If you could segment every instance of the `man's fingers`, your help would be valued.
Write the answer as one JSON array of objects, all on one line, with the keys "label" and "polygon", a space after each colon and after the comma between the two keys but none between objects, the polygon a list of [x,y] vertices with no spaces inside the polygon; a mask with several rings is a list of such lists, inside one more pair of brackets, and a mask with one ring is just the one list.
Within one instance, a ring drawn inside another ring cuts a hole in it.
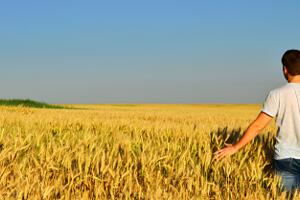
[{"label": "man's fingers", "polygon": [[220,155],[214,158],[218,161],[221,160],[224,156],[225,155]]},{"label": "man's fingers", "polygon": [[[226,156],[226,155],[230,154],[230,150],[229,152],[228,149],[224,148],[219,150],[215,152],[214,151],[214,156],[216,160],[219,160]],[[228,144],[226,145],[230,145],[232,144]]]},{"label": "man's fingers", "polygon": [[226,151],[221,151],[223,152],[219,152],[219,153],[215,155],[216,160],[219,160],[224,157],[228,155],[228,152]]},{"label": "man's fingers", "polygon": [[220,154],[222,155],[218,156],[218,160],[220,160],[226,156],[226,154]]},{"label": "man's fingers", "polygon": [[221,152],[214,157],[218,160],[220,160],[220,157],[221,159],[224,155],[224,152]]},{"label": "man's fingers", "polygon": [[222,149],[221,149],[213,153],[216,154],[222,152],[226,149],[224,148]]},{"label": "man's fingers", "polygon": [[[231,148],[230,147],[226,147],[226,148],[221,149],[215,152],[214,151],[214,156],[216,160],[219,160],[224,157],[228,155],[234,154],[233,153],[233,152]],[[226,146],[232,146],[232,144],[225,143]]]},{"label": "man's fingers", "polygon": [[[213,153],[213,154],[217,154],[224,151],[226,148],[222,148],[224,149],[221,149]],[[232,146],[232,144],[225,143],[225,146]]]}]

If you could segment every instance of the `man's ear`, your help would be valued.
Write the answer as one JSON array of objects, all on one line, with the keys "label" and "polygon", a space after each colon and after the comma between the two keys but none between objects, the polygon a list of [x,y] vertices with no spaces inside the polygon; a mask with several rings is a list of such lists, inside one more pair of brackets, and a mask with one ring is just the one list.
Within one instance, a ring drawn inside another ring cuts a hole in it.
[{"label": "man's ear", "polygon": [[287,66],[283,66],[283,71],[286,75],[288,72],[288,71],[286,67]]},{"label": "man's ear", "polygon": [[288,80],[288,71],[286,67],[287,66],[283,66],[283,74],[286,80]]}]

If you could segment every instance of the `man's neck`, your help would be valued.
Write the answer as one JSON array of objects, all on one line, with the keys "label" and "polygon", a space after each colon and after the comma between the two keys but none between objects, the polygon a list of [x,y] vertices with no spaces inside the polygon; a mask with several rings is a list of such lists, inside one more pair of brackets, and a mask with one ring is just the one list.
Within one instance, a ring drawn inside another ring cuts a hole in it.
[{"label": "man's neck", "polygon": [[297,76],[291,76],[288,78],[288,82],[291,83],[300,83],[300,75],[295,75]]}]

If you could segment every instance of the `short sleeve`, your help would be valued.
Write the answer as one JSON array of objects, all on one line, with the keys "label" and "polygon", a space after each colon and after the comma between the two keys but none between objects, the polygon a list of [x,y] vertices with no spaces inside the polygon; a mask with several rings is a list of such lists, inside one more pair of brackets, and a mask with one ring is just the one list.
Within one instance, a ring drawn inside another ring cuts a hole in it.
[{"label": "short sleeve", "polygon": [[275,117],[277,115],[279,108],[279,101],[278,101],[276,93],[274,91],[270,91],[265,99],[264,104],[263,102],[263,106],[261,110],[261,111],[267,114],[272,117]]}]

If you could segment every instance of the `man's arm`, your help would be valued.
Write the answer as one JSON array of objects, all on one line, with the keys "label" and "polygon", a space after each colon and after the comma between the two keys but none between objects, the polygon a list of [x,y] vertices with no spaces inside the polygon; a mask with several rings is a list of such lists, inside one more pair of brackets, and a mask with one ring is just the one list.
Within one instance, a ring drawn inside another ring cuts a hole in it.
[{"label": "man's arm", "polygon": [[260,112],[256,119],[250,124],[242,138],[236,143],[232,145],[233,144],[226,144],[227,147],[224,148],[215,152],[215,158],[218,160],[227,155],[229,155],[233,154],[243,147],[244,146],[259,134],[271,121],[273,117],[263,112]]}]

